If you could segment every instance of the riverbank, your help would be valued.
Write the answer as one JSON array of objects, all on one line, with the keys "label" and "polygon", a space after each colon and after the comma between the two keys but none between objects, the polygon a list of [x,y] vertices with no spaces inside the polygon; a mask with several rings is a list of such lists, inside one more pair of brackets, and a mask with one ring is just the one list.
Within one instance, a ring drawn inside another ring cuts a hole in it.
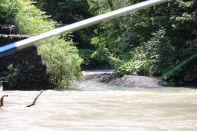
[{"label": "riverbank", "polygon": [[103,83],[107,83],[113,85],[125,87],[131,87],[148,88],[157,88],[166,87],[168,85],[167,82],[159,78],[143,76],[131,75],[126,75],[122,77],[119,78],[114,75],[112,70],[94,70],[90,71],[84,71],[82,72],[85,79],[96,79],[96,81]]}]

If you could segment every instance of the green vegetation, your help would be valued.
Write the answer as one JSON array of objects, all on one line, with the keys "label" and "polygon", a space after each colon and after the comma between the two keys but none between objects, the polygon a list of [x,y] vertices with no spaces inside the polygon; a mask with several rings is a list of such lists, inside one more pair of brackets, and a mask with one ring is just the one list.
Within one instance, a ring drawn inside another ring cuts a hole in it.
[{"label": "green vegetation", "polygon": [[[35,5],[39,7],[43,10],[46,11],[47,14],[51,16],[52,19],[58,22],[58,25],[65,25],[73,23],[90,17],[91,15],[91,14],[88,9],[89,9],[89,6],[87,0],[47,0],[36,0],[37,2]],[[72,38],[75,43],[77,47],[84,48],[91,47],[91,45],[89,44],[92,34],[91,28],[86,28],[88,29],[81,30],[73,33],[73,34]]]},{"label": "green vegetation", "polygon": [[[80,66],[82,61],[78,54],[77,53],[77,49],[73,46],[73,42],[71,41],[66,41],[62,38],[57,37],[52,39],[47,40],[43,41],[48,44],[46,44],[39,46],[39,53],[42,54],[43,60],[43,61],[47,66],[47,70],[48,72],[51,76],[54,83],[59,89],[68,88],[73,80],[75,79],[79,79],[81,75],[80,74]],[[1,24],[5,23],[8,24],[12,24],[16,25],[17,29],[17,33],[24,34],[29,34],[33,35],[45,32],[55,27],[56,22],[52,21],[45,13],[32,4],[32,0],[2,0],[0,3],[0,18]],[[9,81],[10,85],[14,84],[14,77],[16,80],[17,74],[11,75],[14,73],[11,73],[7,75],[11,77],[8,77],[13,81]],[[16,69],[12,69],[15,67],[10,66],[8,70],[8,74],[11,70],[17,70],[17,66]]]},{"label": "green vegetation", "polygon": [[12,24],[16,25],[17,29],[17,33],[24,34],[30,34],[32,35],[37,34],[48,31],[49,30],[53,28],[54,28],[54,22],[48,19],[48,16],[42,11],[33,5],[31,0],[2,0],[0,3],[0,18],[1,24],[5,23],[6,24]]},{"label": "green vegetation", "polygon": [[[64,88],[69,86],[72,80],[80,78],[80,65],[82,61],[78,55],[78,52],[76,48],[78,48],[80,56],[84,59],[83,68],[89,68],[101,66],[106,66],[110,65],[115,71],[118,76],[129,74],[155,76],[164,76],[165,79],[174,83],[182,84],[183,83],[196,83],[197,79],[197,59],[195,54],[197,53],[197,0],[180,0],[178,1],[172,1],[131,14],[117,18],[83,30],[64,36],[52,39],[44,42],[49,44],[44,44],[38,49],[43,56],[44,63],[48,66],[48,70],[57,86]],[[32,4],[33,1],[29,0],[2,0],[0,3],[0,19],[1,23],[15,24],[19,33],[30,34],[36,34],[44,32],[58,26],[74,22],[107,12],[136,3],[143,1],[141,0],[59,0],[58,2],[55,0],[37,0]],[[177,67],[177,65],[182,65]]]},{"label": "green vegetation", "polygon": [[80,67],[82,60],[77,53],[78,53],[76,48],[70,44],[72,44],[72,42],[66,42],[62,39],[54,38],[50,40],[48,44],[43,44],[39,47],[39,51],[42,52],[43,56],[43,60],[47,67],[48,72],[50,73],[53,81],[59,89],[63,89],[68,88],[70,87],[73,80],[78,80],[81,78]]},{"label": "green vegetation", "polygon": [[[121,76],[127,74],[131,74],[155,76],[163,76],[177,65],[182,62],[188,59],[196,53],[197,53],[197,35],[196,31],[197,27],[197,0],[189,0],[187,1],[182,0],[178,1],[174,1],[163,4],[155,7],[149,8],[131,15],[125,17],[117,18],[108,22],[102,23],[95,28],[95,36],[92,40],[92,44],[97,46],[96,55],[108,60],[114,68],[117,74]],[[174,71],[170,76],[164,78],[168,80],[179,84],[184,83],[196,83],[197,79],[197,58],[194,58],[180,67],[179,66],[179,70]],[[126,0],[122,1],[118,0],[103,0],[101,1],[89,0],[90,7],[90,11],[96,15],[116,9],[122,6],[126,6],[134,3],[141,2],[134,0]]]},{"label": "green vegetation", "polygon": [[92,59],[92,55],[93,51],[90,49],[80,49],[79,52],[80,57],[84,60],[82,65],[84,69],[87,65],[89,68],[94,68],[95,64],[94,66],[95,61],[94,63]]}]

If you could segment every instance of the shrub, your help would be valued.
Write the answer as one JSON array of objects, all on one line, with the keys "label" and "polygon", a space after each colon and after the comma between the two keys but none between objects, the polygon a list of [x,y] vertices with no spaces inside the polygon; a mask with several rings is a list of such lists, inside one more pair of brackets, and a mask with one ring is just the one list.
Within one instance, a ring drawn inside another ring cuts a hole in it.
[{"label": "shrub", "polygon": [[150,70],[149,74],[152,75],[156,75],[156,76],[160,75],[168,69],[169,67],[174,65],[175,59],[175,55],[174,48],[171,44],[170,40],[169,39],[165,34],[165,30],[164,29],[160,29],[158,32],[154,33],[152,38],[147,42],[143,43],[144,45],[144,50],[146,57],[150,62]]},{"label": "shrub", "polygon": [[97,50],[92,54],[92,56],[94,59],[99,61],[105,63],[108,61],[108,57],[110,53],[108,49],[107,47],[106,49],[106,43],[105,39],[103,39],[99,37],[96,37],[91,39],[91,44],[93,44],[96,48],[97,46]]},{"label": "shrub", "polygon": [[88,66],[89,67],[93,65],[93,60],[91,56],[93,52],[93,50],[89,49],[79,49],[79,53],[80,57],[83,59],[82,67],[86,68],[84,67]]},{"label": "shrub", "polygon": [[51,76],[53,81],[59,89],[64,89],[68,88],[71,84],[73,80],[79,80],[81,77],[80,66],[82,62],[82,60],[79,56],[78,54],[78,50],[73,46],[72,47],[72,42],[66,42],[62,39],[57,38],[53,38],[51,39],[50,39],[48,44],[43,44],[39,46],[39,51],[42,55],[43,61],[47,66],[47,70]]},{"label": "shrub", "polygon": [[[71,84],[71,82],[75,79],[79,79],[81,76],[80,69],[80,65],[82,61],[83,60],[79,57],[77,49],[73,46],[72,47],[72,42],[67,41],[66,43],[63,39],[55,37],[49,40],[42,41],[43,45],[38,46],[39,48],[39,53],[42,54],[43,60],[43,61],[47,66],[47,70],[48,72],[51,76],[53,81],[59,89],[68,88]],[[42,11],[35,6],[33,5],[31,0],[2,0],[0,3],[0,19],[1,23],[5,23],[12,24],[16,25],[17,29],[17,33],[34,35],[42,33],[54,28],[56,23],[48,18],[48,16]],[[8,72],[8,76],[10,76],[9,78],[13,81],[16,75],[10,72]],[[10,66],[10,70],[12,71],[13,70]]]},{"label": "shrub", "polygon": [[146,60],[140,60],[142,61],[138,60],[134,61],[131,60],[127,62],[123,62],[116,70],[116,73],[120,76],[122,76],[126,74],[127,75],[144,75],[148,74],[149,70],[149,66],[150,66],[149,62]]},{"label": "shrub", "polygon": [[3,73],[4,76],[6,76],[5,79],[6,83],[5,84],[7,89],[10,89],[15,86],[17,82],[16,81],[17,77],[19,73],[19,68],[18,67],[14,67],[13,64],[9,64],[11,65],[8,65],[7,70],[4,72]]}]

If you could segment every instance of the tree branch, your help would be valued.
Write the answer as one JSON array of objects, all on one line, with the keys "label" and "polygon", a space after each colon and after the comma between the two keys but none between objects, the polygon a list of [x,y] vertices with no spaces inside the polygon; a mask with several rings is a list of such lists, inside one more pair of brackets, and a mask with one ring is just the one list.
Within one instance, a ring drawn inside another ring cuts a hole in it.
[{"label": "tree branch", "polygon": [[34,105],[35,105],[36,102],[40,95],[42,94],[43,90],[40,91],[40,92],[34,100],[32,104],[26,106],[26,107],[30,107]]},{"label": "tree branch", "polygon": [[0,100],[0,106],[1,108],[4,104],[4,97],[8,97],[8,95],[3,95]]}]

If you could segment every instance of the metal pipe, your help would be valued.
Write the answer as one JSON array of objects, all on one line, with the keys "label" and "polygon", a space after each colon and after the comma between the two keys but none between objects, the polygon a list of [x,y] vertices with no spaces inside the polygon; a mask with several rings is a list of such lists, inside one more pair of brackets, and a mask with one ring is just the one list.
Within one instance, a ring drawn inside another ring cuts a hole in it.
[{"label": "metal pipe", "polygon": [[136,11],[149,7],[165,2],[169,1],[167,0],[150,0],[143,2],[126,7],[104,14],[97,16],[84,20],[78,22],[65,26],[58,28],[55,29],[39,35],[30,37],[26,39],[16,42],[0,47],[0,57],[12,52],[13,51],[19,50],[30,46],[36,44],[35,42],[37,42],[46,38],[57,35],[62,34],[66,32],[72,32],[88,27],[99,23],[103,21],[106,21],[113,18]]}]

